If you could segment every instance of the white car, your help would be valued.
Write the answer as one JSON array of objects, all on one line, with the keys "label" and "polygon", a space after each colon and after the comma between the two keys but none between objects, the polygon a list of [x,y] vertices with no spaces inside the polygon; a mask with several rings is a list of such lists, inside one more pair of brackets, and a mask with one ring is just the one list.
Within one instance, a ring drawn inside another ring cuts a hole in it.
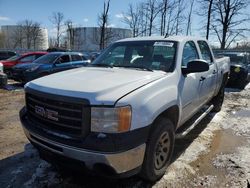
[{"label": "white car", "polygon": [[[170,162],[176,137],[184,137],[210,110],[220,111],[224,97],[224,87],[227,81],[229,72],[229,57],[215,59],[211,50],[206,40],[200,38],[175,36],[166,38],[162,37],[148,37],[125,39],[114,43],[104,51],[90,66],[54,74],[27,83],[25,87],[26,97],[26,106],[20,111],[20,118],[26,135],[30,141],[39,151],[41,157],[53,163],[65,165],[79,164],[74,167],[86,168],[104,176],[115,177],[125,177],[138,173],[147,180],[154,181],[160,178],[165,172]],[[189,128],[182,131],[184,123],[204,107],[207,107],[204,113]]]}]

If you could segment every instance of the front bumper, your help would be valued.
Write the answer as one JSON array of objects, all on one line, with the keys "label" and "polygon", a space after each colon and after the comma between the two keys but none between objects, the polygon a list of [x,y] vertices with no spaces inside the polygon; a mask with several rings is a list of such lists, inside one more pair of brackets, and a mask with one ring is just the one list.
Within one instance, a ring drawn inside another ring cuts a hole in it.
[{"label": "front bumper", "polygon": [[[98,169],[100,165],[102,166],[106,166],[112,169],[111,171],[115,173],[110,175],[117,175],[132,171],[135,169],[140,168],[143,162],[146,147],[145,143],[139,145],[131,149],[120,151],[105,152],[103,151],[93,151],[93,150],[76,147],[62,143],[49,139],[34,132],[27,128],[27,123],[24,119],[20,113],[20,117],[25,134],[30,141],[39,149],[43,149],[48,150],[51,154],[59,155],[65,157],[70,160],[70,159],[79,161],[84,163],[87,169],[99,173],[96,169]],[[107,174],[102,174],[105,176]]]}]

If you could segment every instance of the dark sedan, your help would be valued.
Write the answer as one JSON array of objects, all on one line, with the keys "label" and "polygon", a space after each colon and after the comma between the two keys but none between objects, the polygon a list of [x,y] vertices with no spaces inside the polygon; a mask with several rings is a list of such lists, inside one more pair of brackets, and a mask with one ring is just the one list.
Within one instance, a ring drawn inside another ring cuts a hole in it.
[{"label": "dark sedan", "polygon": [[83,60],[83,56],[81,53],[67,52],[53,52],[39,58],[32,63],[25,64],[21,64],[17,65],[12,68],[12,76],[15,81],[21,81],[19,82],[25,83],[34,79],[47,75],[54,73],[63,71],[79,67],[86,66],[89,62]]}]

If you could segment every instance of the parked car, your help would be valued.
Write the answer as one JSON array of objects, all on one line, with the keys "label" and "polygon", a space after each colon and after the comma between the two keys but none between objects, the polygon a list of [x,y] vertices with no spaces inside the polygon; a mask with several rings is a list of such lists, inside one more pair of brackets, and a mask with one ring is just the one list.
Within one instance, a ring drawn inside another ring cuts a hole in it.
[{"label": "parked car", "polygon": [[[211,111],[220,111],[224,97],[224,87],[228,78],[229,70],[229,57],[224,57],[216,60],[206,40],[194,37],[149,37],[126,39],[114,43],[109,47],[89,66],[43,77],[27,83],[25,87],[26,105],[20,112],[20,117],[24,131],[29,140],[38,150],[41,157],[53,164],[65,165],[73,163],[75,168],[86,168],[104,176],[115,177],[129,176],[138,173],[146,180],[154,181],[160,178],[165,172],[167,167],[170,163],[176,137],[180,138],[184,136],[194,127]],[[202,109],[205,111],[193,123],[187,130],[183,125]]]},{"label": "parked car", "polygon": [[100,52],[92,52],[91,51],[90,56],[91,61],[93,61],[102,53]]},{"label": "parked car", "polygon": [[29,63],[33,62],[34,60],[48,53],[49,52],[28,52],[30,53],[25,53],[21,55],[17,55],[10,58],[6,60],[0,61],[0,63],[2,63],[4,67],[4,71],[10,78],[11,76],[11,72],[10,72],[12,67],[16,65],[16,64]]},{"label": "parked car", "polygon": [[90,61],[85,61],[83,55],[79,53],[67,52],[52,52],[39,58],[32,63],[27,63],[19,64],[13,67],[12,70],[12,77],[15,81],[19,81],[23,83],[25,83],[34,79],[47,75],[54,73],[63,71],[83,66],[86,66],[89,62]]},{"label": "parked car", "polygon": [[18,54],[15,53],[17,52],[5,50],[1,50],[0,53],[0,60],[5,60]]},{"label": "parked car", "polygon": [[250,59],[250,54],[246,52],[236,52],[224,51],[226,52],[219,53],[219,55],[223,55],[229,57],[230,57],[230,64],[231,62],[230,69],[230,74],[228,82],[228,86],[232,86],[236,87],[240,89],[244,89],[246,84],[250,81],[250,65],[249,67]]}]

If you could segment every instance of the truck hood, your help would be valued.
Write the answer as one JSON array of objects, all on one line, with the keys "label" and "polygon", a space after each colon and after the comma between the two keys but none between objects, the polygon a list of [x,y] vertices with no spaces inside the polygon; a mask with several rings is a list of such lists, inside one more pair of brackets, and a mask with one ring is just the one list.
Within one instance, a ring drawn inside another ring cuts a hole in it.
[{"label": "truck hood", "polygon": [[62,72],[43,77],[30,82],[25,85],[26,90],[30,88],[36,90],[47,93],[55,94],[80,98],[88,99],[91,105],[114,105],[116,101],[125,95],[149,83],[159,79],[166,75],[168,73],[161,71],[147,71],[124,68],[108,68],[84,67],[76,69]]}]

